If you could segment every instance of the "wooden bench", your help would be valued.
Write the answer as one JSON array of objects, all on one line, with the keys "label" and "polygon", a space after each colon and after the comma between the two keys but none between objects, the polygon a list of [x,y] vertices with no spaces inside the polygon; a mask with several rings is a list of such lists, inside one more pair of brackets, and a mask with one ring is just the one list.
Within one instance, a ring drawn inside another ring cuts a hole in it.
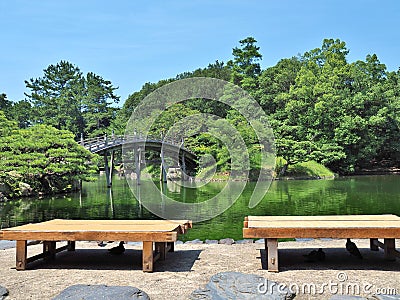
[{"label": "wooden bench", "polygon": [[[168,251],[174,251],[174,242],[177,241],[178,234],[185,234],[188,229],[192,227],[192,222],[188,220],[64,220],[57,219],[34,224],[29,224],[0,230],[0,240],[16,240],[16,270],[25,270],[27,264],[34,261],[42,258],[46,259],[55,258],[56,253],[64,250],[75,251],[75,241],[143,241],[143,246],[142,254],[143,268],[144,272],[153,272],[153,264],[157,259],[164,260]],[[31,257],[27,257],[27,240],[36,240],[43,241],[43,253]],[[56,249],[56,241],[67,241],[67,245]]]},{"label": "wooden bench", "polygon": [[[268,272],[279,272],[278,249],[278,238],[366,238],[370,239],[370,249],[374,251],[378,251],[379,247],[384,248],[385,258],[391,260],[400,257],[400,253],[395,248],[395,238],[400,238],[400,217],[393,215],[349,215],[345,216],[251,216],[245,217],[244,223],[243,234],[243,238],[264,238],[267,256]],[[383,243],[377,239],[384,239]]]}]

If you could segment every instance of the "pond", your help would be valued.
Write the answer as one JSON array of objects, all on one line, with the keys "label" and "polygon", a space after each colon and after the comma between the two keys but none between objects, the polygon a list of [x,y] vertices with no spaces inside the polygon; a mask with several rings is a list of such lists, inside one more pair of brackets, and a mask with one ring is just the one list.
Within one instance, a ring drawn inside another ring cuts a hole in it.
[{"label": "pond", "polygon": [[[349,214],[395,214],[400,215],[400,175],[386,175],[384,176],[368,176],[346,177],[329,180],[306,180],[274,181],[260,203],[251,209],[247,206],[254,187],[255,183],[247,183],[239,198],[222,214],[212,219],[195,224],[192,230],[186,235],[181,237],[182,240],[201,239],[218,239],[230,237],[236,240],[242,238],[242,232],[243,220],[246,215],[326,215]],[[141,205],[134,197],[125,178],[114,177],[112,189],[107,189],[104,176],[100,176],[96,182],[83,183],[82,192],[72,194],[30,199],[21,199],[0,204],[0,219],[2,228],[14,226],[32,222],[40,222],[56,218],[75,219],[154,219],[158,218]],[[222,182],[212,182],[198,188],[184,188],[170,182],[163,188],[165,195],[182,202],[199,202],[204,201],[217,194],[223,189],[226,183]],[[221,199],[229,202],[233,199]]]}]

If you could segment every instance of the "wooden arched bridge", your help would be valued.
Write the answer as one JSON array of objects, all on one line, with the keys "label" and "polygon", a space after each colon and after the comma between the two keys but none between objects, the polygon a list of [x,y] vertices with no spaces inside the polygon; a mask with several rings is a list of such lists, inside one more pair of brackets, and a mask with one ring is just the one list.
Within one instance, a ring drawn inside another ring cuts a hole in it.
[{"label": "wooden arched bridge", "polygon": [[[164,158],[167,156],[174,160],[174,164],[180,168],[183,174],[187,174],[187,170],[194,170],[197,165],[196,155],[184,147],[184,140],[175,140],[163,138],[158,138],[154,136],[143,136],[139,134],[121,136],[112,134],[110,137],[106,135],[88,139],[84,139],[81,136],[81,145],[83,146],[91,152],[103,155],[104,159],[104,166],[107,182],[107,186],[111,188],[112,182],[112,171],[114,167],[114,152],[123,148],[131,151],[133,156],[131,160],[134,164],[137,181],[140,185],[140,180],[141,170],[144,165],[145,159],[145,150],[153,150],[160,153],[161,161],[161,180],[166,182],[166,164]],[[186,176],[182,174],[182,178]]]}]

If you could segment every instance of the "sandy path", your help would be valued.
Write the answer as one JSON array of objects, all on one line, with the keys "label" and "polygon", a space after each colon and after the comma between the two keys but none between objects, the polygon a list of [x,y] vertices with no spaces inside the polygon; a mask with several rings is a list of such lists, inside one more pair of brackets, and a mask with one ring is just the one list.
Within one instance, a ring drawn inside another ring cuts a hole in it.
[{"label": "sandy path", "polygon": [[[175,253],[168,253],[166,261],[157,261],[155,273],[142,273],[141,268],[141,253],[139,246],[127,245],[127,251],[122,256],[113,256],[93,242],[77,242],[77,253],[67,252],[58,253],[56,261],[50,262],[39,261],[31,265],[30,269],[23,271],[15,271],[15,249],[0,250],[0,285],[7,287],[11,293],[7,299],[50,299],[67,287],[74,284],[91,284],[126,285],[138,287],[148,293],[151,299],[187,299],[193,290],[207,283],[212,274],[225,271],[235,271],[259,275],[301,289],[307,284],[314,284],[318,293],[324,285],[331,284],[332,288],[324,287],[325,293],[312,296],[309,292],[299,294],[295,299],[329,299],[335,291],[335,286],[352,289],[353,285],[360,285],[360,295],[366,295],[380,289],[396,289],[400,294],[400,260],[390,262],[383,260],[383,252],[378,253],[369,251],[369,240],[355,240],[361,249],[365,259],[361,260],[351,258],[344,248],[345,240],[313,240],[304,242],[283,242],[279,244],[280,252],[280,273],[269,273],[263,268],[260,258],[260,250],[264,244],[224,245],[176,245]],[[319,263],[305,263],[302,255],[320,247],[325,248],[326,261]],[[29,246],[28,255],[40,252],[42,245]],[[337,277],[339,273],[348,279],[341,281]],[[108,249],[116,244],[108,244]],[[366,286],[367,294],[363,291]]]}]

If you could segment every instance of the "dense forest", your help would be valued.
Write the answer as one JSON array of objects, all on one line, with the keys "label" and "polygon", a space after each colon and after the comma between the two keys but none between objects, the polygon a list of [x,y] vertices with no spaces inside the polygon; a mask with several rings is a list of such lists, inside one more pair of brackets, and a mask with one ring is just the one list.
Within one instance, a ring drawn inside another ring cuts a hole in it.
[{"label": "dense forest", "polygon": [[[172,79],[162,80],[156,83],[146,83],[141,90],[130,95],[117,115],[114,125],[121,133],[132,112],[142,99],[158,88],[175,80],[193,77],[212,77],[230,81],[249,92],[262,107],[269,117],[269,121],[274,131],[279,165],[277,172],[284,174],[290,166],[308,161],[315,161],[340,174],[352,174],[368,167],[398,167],[400,158],[399,110],[400,106],[400,71],[390,73],[375,54],[367,55],[365,61],[348,62],[347,57],[349,52],[344,41],[329,39],[325,39],[321,47],[309,51],[301,55],[280,60],[276,65],[263,70],[259,67],[262,57],[255,38],[249,37],[239,42],[240,46],[233,49],[233,59],[225,63],[217,61],[205,68],[181,74]],[[245,122],[232,110],[219,103],[192,100],[187,102],[178,109],[171,109],[170,114],[176,117],[164,118],[169,121],[164,127],[170,126],[183,115],[192,114],[196,111],[216,114],[227,119],[239,128],[248,146],[254,142]],[[201,135],[192,139],[190,144],[195,151],[212,153],[217,159],[220,170],[229,169],[229,159],[216,140]]]},{"label": "dense forest", "polygon": [[[349,52],[344,41],[325,38],[320,47],[290,58],[283,58],[274,66],[262,69],[260,64],[262,55],[255,39],[247,36],[232,50],[232,59],[225,63],[217,60],[206,67],[180,74],[173,78],[163,79],[156,83],[145,83],[140,91],[133,92],[119,108],[117,104],[120,100],[112,83],[91,72],[84,75],[77,66],[65,60],[47,67],[42,77],[25,81],[28,92],[22,101],[10,101],[5,94],[0,94],[0,124],[2,128],[12,128],[1,133],[0,150],[1,156],[0,167],[8,172],[13,171],[24,176],[37,176],[46,166],[40,164],[29,171],[20,168],[24,160],[38,161],[21,155],[29,153],[33,157],[38,153],[45,153],[49,150],[38,149],[39,142],[23,147],[27,142],[26,137],[41,130],[56,138],[61,135],[68,135],[68,140],[114,133],[123,134],[128,120],[137,105],[148,95],[159,87],[178,80],[195,77],[212,77],[232,82],[248,92],[260,105],[269,117],[269,122],[274,131],[278,159],[277,174],[284,175],[293,166],[315,161],[339,174],[355,174],[366,168],[383,167],[387,169],[399,166],[400,156],[400,70],[388,71],[375,54],[368,54],[365,59],[352,62],[347,61]],[[192,99],[173,106],[163,113],[152,130],[154,134],[161,134],[183,117],[201,112],[214,114],[227,119],[241,134],[249,150],[252,170],[259,168],[257,156],[257,141],[249,123],[232,108],[218,102],[201,99]],[[186,145],[197,154],[211,153],[216,160],[218,171],[223,172],[231,168],[229,154],[218,139],[205,133],[187,138]],[[83,164],[77,155],[70,164],[88,165],[86,169],[70,172],[83,179],[93,172],[91,164]],[[6,176],[3,170],[0,177],[0,185]],[[83,150],[69,146],[76,154]],[[89,159],[90,154],[82,152],[82,157]],[[47,174],[57,174],[56,170],[49,170]],[[12,134],[14,143],[9,143]]]}]

